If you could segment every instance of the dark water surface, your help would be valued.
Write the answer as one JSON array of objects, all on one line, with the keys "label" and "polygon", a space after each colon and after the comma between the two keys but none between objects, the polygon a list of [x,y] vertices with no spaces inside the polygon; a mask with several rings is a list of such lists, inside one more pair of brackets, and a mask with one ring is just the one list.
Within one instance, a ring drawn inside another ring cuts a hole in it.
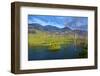
[{"label": "dark water surface", "polygon": [[60,59],[70,59],[79,58],[79,54],[82,50],[82,48],[78,46],[73,45],[75,44],[71,44],[69,45],[65,45],[61,47],[62,48],[56,51],[50,50],[45,47],[33,48],[29,48],[28,51],[28,60],[47,60]]}]

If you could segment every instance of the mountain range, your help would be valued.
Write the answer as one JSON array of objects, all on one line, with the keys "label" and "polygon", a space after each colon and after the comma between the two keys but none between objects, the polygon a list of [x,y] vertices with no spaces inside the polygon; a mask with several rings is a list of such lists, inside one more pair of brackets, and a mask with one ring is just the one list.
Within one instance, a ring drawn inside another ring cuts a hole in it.
[{"label": "mountain range", "polygon": [[61,28],[54,26],[50,25],[42,26],[41,24],[35,23],[31,23],[33,24],[28,24],[28,30],[31,31],[33,30],[31,29],[36,29],[36,30],[48,32],[53,33],[58,32],[59,33],[63,33],[67,32],[67,33],[71,32],[76,33],[79,35],[87,35],[87,31],[86,30],[76,29],[72,30],[71,28],[66,26],[67,27]]}]

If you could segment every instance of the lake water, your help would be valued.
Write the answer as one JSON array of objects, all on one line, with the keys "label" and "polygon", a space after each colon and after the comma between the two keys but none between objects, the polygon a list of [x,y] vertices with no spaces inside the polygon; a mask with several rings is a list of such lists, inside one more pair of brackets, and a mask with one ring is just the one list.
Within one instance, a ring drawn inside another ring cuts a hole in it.
[{"label": "lake water", "polygon": [[71,44],[69,45],[65,45],[61,47],[62,48],[56,51],[54,51],[48,50],[48,49],[44,47],[43,49],[43,47],[35,48],[29,48],[28,51],[28,60],[47,60],[60,59],[72,59],[79,58],[79,54],[82,50],[82,48],[78,46],[73,45],[75,44]]}]

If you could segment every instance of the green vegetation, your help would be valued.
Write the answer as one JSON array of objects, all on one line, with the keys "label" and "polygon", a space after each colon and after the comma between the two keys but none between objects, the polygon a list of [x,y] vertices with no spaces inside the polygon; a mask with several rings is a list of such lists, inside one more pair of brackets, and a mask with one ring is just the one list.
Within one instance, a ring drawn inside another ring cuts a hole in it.
[{"label": "green vegetation", "polygon": [[61,45],[65,44],[69,44],[73,42],[73,38],[70,36],[65,35],[67,36],[62,35],[64,36],[60,35],[53,34],[49,34],[46,32],[36,31],[36,33],[34,34],[29,33],[28,37],[28,41],[29,47],[36,47],[43,46],[41,47],[45,46],[43,47],[48,47],[48,48],[53,50],[58,49],[62,48],[61,47]]},{"label": "green vegetation", "polygon": [[81,43],[82,50],[83,51],[79,53],[79,57],[82,58],[87,58],[88,54],[87,56],[88,52],[87,51],[88,47],[87,43],[83,43],[82,45]]},{"label": "green vegetation", "polygon": [[81,47],[82,49],[82,50],[79,54],[79,58],[85,58],[89,55],[86,54],[88,53],[87,50],[88,45],[87,42],[87,38],[81,37],[83,38],[78,37],[77,36],[76,41],[73,35],[64,35],[52,33],[40,31],[38,30],[34,30],[37,32],[33,34],[34,33],[29,33],[28,36],[28,43],[29,47],[33,47],[37,48],[42,47],[46,47],[50,50],[53,51],[57,51],[63,46],[61,45],[67,44],[65,45],[70,44],[71,44],[75,43],[76,45]]}]

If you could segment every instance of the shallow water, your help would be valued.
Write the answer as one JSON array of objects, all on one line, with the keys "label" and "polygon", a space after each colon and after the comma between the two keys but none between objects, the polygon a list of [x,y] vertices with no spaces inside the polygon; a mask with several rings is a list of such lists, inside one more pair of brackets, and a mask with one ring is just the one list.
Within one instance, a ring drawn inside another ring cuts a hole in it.
[{"label": "shallow water", "polygon": [[79,58],[79,54],[82,50],[82,48],[73,44],[69,44],[71,45],[63,45],[60,49],[55,51],[56,50],[49,50],[49,49],[45,47],[33,48],[29,48],[28,51],[28,60],[47,60],[60,59],[72,59]]}]

